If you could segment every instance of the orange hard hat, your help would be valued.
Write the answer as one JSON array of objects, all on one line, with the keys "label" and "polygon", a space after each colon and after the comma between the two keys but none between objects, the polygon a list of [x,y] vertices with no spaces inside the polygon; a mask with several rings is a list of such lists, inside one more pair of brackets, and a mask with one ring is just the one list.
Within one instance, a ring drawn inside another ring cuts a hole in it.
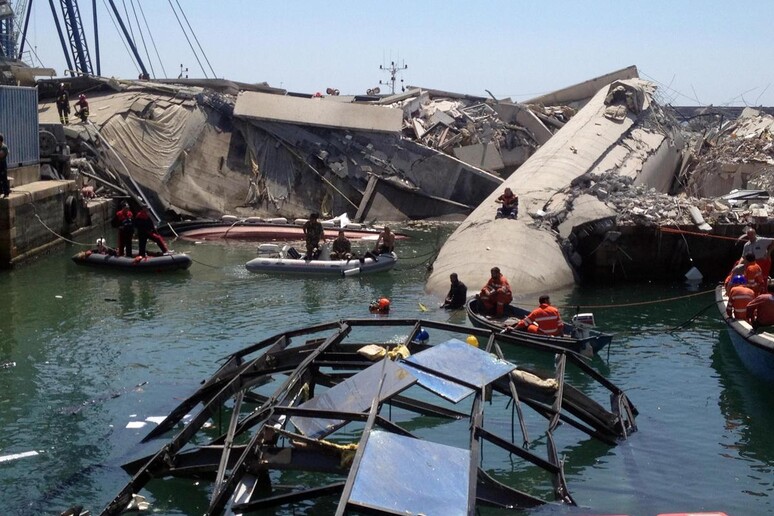
[{"label": "orange hard hat", "polygon": [[378,307],[383,310],[389,309],[390,305],[390,300],[386,298],[380,298],[378,302]]}]

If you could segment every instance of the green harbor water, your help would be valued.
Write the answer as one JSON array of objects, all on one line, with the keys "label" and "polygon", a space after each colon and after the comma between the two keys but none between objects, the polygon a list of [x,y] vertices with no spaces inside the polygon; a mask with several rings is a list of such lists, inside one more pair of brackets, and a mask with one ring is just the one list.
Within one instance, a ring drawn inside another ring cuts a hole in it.
[{"label": "green harbor water", "polygon": [[[107,272],[76,266],[69,257],[81,249],[73,245],[10,272],[0,272],[3,311],[0,317],[0,486],[2,514],[27,515],[55,514],[80,503],[97,515],[130,479],[120,465],[157,449],[165,440],[139,445],[149,428],[126,428],[129,423],[163,415],[197,388],[231,352],[283,331],[342,318],[369,317],[367,303],[384,295],[392,300],[392,317],[424,318],[469,325],[463,313],[438,310],[441,300],[424,292],[425,264],[452,229],[448,226],[420,226],[403,229],[413,238],[398,243],[399,266],[388,273],[343,279],[277,277],[248,273],[243,264],[255,255],[256,244],[172,242],[173,249],[190,253],[195,262],[187,273],[145,276]],[[639,411],[638,432],[616,447],[606,446],[567,426],[556,431],[570,491],[582,509],[543,507],[524,514],[610,514],[651,515],[673,512],[723,511],[730,515],[774,514],[774,386],[749,377],[736,355],[713,303],[712,284],[695,287],[679,284],[593,285],[551,294],[555,304],[594,312],[599,329],[617,334],[609,351],[590,363],[626,392]],[[156,480],[144,492],[154,514],[199,515],[206,511],[208,491],[196,482]],[[526,490],[541,482],[513,456],[498,457],[484,447],[488,466],[499,476]],[[501,435],[510,435],[510,410],[495,405],[485,407],[487,420],[501,427]],[[321,507],[298,506],[294,514],[330,514],[331,504]],[[684,329],[671,330],[701,312]],[[432,432],[450,431],[437,424]],[[468,284],[470,294],[481,286]]]}]

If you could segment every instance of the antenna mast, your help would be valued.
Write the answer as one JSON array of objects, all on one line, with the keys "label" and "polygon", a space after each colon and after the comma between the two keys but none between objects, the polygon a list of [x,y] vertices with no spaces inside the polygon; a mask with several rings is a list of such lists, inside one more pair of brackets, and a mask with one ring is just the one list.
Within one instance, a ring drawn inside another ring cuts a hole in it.
[{"label": "antenna mast", "polygon": [[[396,75],[404,70],[408,68],[404,61],[400,66],[396,64],[393,60],[388,68],[387,67],[380,65],[380,70],[389,72],[390,76],[390,80],[387,82],[379,81],[379,84],[386,85],[390,84],[392,94],[395,94],[395,89]],[[401,91],[405,90],[402,84],[404,79],[400,78],[401,86]]]}]

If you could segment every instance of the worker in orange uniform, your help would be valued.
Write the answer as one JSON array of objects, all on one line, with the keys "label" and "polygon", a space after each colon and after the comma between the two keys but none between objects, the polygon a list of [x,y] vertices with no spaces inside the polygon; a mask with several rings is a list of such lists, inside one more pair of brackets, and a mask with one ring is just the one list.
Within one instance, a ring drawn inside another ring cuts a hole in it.
[{"label": "worker in orange uniform", "polygon": [[504,312],[504,306],[510,303],[513,298],[511,288],[508,281],[501,273],[499,267],[493,267],[490,271],[491,277],[481,291],[479,297],[484,307],[485,311],[489,314],[493,313],[497,316],[502,316]]},{"label": "worker in orange uniform", "polygon": [[746,316],[748,321],[753,327],[768,326],[774,325],[774,285],[769,285],[767,293],[756,297],[746,306]]},{"label": "worker in orange uniform", "polygon": [[558,309],[550,304],[550,298],[547,294],[539,297],[539,307],[535,309],[528,315],[515,325],[515,329],[520,330],[525,330],[531,333],[537,333],[552,336],[561,336],[564,332],[564,326]]},{"label": "worker in orange uniform", "polygon": [[767,291],[767,282],[764,277],[761,267],[758,264],[753,253],[749,253],[744,256],[745,271],[744,275],[746,279],[747,286],[754,291],[756,296],[763,294]]},{"label": "worker in orange uniform", "polygon": [[378,300],[373,302],[369,304],[369,310],[371,313],[382,314],[388,314],[390,310],[390,299],[382,297]]},{"label": "worker in orange uniform", "polygon": [[737,275],[732,278],[731,283],[732,287],[729,294],[726,311],[727,317],[732,317],[738,320],[745,320],[747,317],[747,305],[756,297],[754,291],[748,287],[746,278],[741,275]]}]

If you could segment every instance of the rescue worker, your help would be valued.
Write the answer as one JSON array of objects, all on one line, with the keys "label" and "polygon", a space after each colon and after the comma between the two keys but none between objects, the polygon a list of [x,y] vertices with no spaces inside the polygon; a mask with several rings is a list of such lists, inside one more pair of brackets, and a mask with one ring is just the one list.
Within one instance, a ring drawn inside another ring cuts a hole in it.
[{"label": "rescue worker", "polygon": [[79,100],[74,104],[75,108],[74,112],[75,116],[79,117],[84,124],[87,120],[89,115],[89,105],[84,94],[79,94]]},{"label": "rescue worker", "polygon": [[503,194],[498,197],[495,202],[502,204],[497,210],[495,218],[501,218],[518,219],[518,197],[512,192],[511,188],[506,188]]},{"label": "rescue worker", "polygon": [[744,258],[745,271],[744,274],[746,281],[748,287],[754,291],[756,296],[765,293],[767,289],[767,281],[766,281],[761,268],[757,263],[753,253],[747,253]]},{"label": "rescue worker", "polygon": [[345,235],[345,231],[340,230],[337,237],[333,242],[330,256],[331,260],[351,260],[354,256],[351,250],[351,242]]},{"label": "rescue worker", "polygon": [[316,213],[312,213],[308,221],[303,224],[303,232],[305,236],[306,244],[306,254],[304,258],[306,260],[311,260],[317,258],[320,253],[319,246],[321,238],[324,243],[324,230],[322,225],[318,220],[319,215]]},{"label": "rescue worker", "polygon": [[504,306],[510,303],[513,300],[511,288],[507,280],[501,273],[499,267],[493,267],[490,271],[490,278],[479,294],[479,297],[487,314],[493,314],[497,316],[502,316],[504,312]]},{"label": "rescue worker", "polygon": [[395,240],[395,235],[391,231],[389,227],[385,226],[383,230],[379,235],[375,244],[373,252],[377,254],[385,254],[394,252]]},{"label": "rescue worker", "polygon": [[114,227],[118,228],[118,256],[123,256],[132,257],[132,240],[134,232],[133,215],[128,202],[124,201],[120,209],[116,213],[113,222]]},{"label": "rescue worker", "polygon": [[389,313],[390,309],[390,300],[383,297],[376,301],[374,301],[369,305],[369,309],[370,313],[385,314]]},{"label": "rescue worker", "polygon": [[96,241],[96,248],[93,252],[99,254],[113,256],[117,256],[117,252],[115,249],[108,247],[105,238],[98,238]]},{"label": "rescue worker", "polygon": [[138,239],[139,255],[143,257],[147,256],[146,247],[148,239],[153,241],[160,247],[161,252],[165,254],[169,252],[168,246],[162,237],[157,233],[155,225],[148,212],[148,208],[145,204],[141,204],[140,209],[134,214],[134,227],[136,230]]},{"label": "rescue worker", "polygon": [[726,311],[727,317],[733,317],[738,320],[746,320],[747,305],[756,297],[753,290],[748,287],[746,277],[741,275],[737,275],[732,278],[731,283],[732,287],[729,294]]},{"label": "rescue worker", "polygon": [[455,273],[450,273],[450,288],[444,302],[441,306],[441,308],[452,309],[457,309],[465,306],[467,295],[467,288],[465,284],[458,279],[458,275]]},{"label": "rescue worker", "polygon": [[767,293],[756,297],[746,306],[746,317],[748,321],[754,327],[767,326],[774,325],[774,285],[769,285]]},{"label": "rescue worker", "polygon": [[[558,309],[550,304],[550,297],[546,295],[539,296],[539,307],[534,310],[515,325],[515,329],[520,330],[525,330],[531,333],[536,333],[553,336],[561,336],[564,332],[564,326]],[[514,328],[510,326],[508,329]]]},{"label": "rescue worker", "polygon": [[70,111],[69,98],[69,94],[65,88],[64,83],[60,83],[56,95],[56,103],[57,109],[60,119],[61,124],[65,125],[69,124],[69,115]]},{"label": "rescue worker", "polygon": [[739,241],[746,240],[742,252],[743,257],[750,253],[754,254],[756,261],[761,268],[764,279],[768,279],[770,273],[772,261],[771,254],[774,249],[774,239],[761,237],[757,236],[756,230],[748,226],[745,235],[739,238]]}]

